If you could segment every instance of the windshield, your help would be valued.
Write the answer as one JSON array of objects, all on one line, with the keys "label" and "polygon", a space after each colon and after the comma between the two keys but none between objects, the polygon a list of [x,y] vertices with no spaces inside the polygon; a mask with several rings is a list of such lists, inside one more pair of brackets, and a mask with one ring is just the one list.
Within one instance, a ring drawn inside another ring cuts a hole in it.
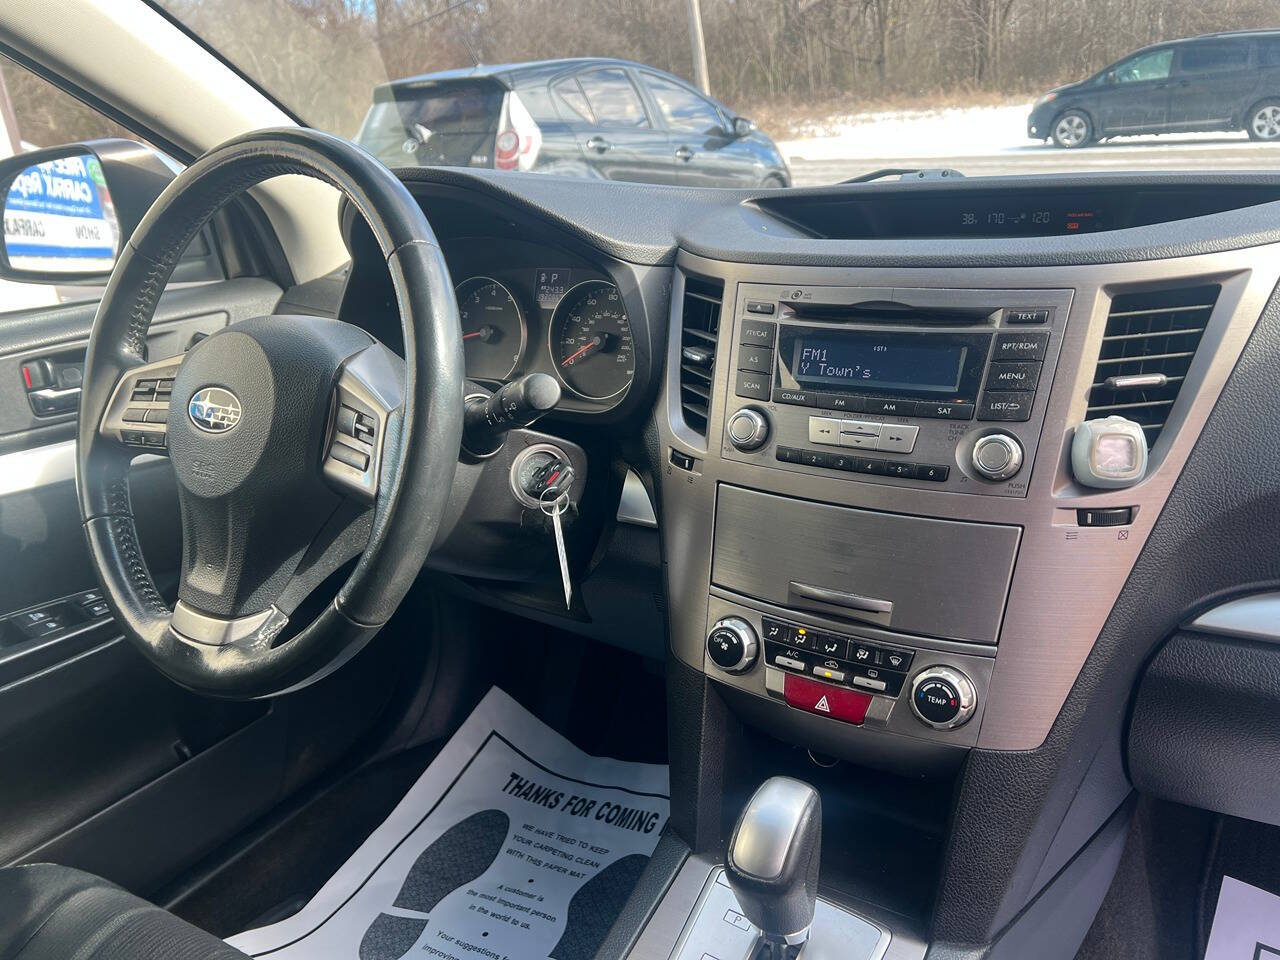
[{"label": "windshield", "polygon": [[159,0],[165,9],[307,124],[356,139],[389,165],[452,165],[696,186],[779,187],[947,169],[973,175],[1087,171],[1274,169],[1280,150],[1280,18],[1274,0],[1147,0],[1137,5],[1107,0],[647,0],[643,3],[594,0]]}]

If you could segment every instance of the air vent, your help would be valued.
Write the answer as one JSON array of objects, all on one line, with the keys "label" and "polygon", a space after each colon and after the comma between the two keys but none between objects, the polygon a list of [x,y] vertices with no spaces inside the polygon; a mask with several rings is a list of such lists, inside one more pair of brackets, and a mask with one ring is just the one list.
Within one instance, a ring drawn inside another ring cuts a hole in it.
[{"label": "air vent", "polygon": [[680,399],[686,424],[704,436],[706,435],[713,381],[716,348],[723,294],[723,283],[686,276],[682,310],[682,329],[680,371]]},{"label": "air vent", "polygon": [[1221,288],[1215,285],[1125,294],[1113,298],[1099,359],[1089,397],[1088,418],[1122,415],[1142,426],[1150,446],[1156,443],[1189,370]]}]

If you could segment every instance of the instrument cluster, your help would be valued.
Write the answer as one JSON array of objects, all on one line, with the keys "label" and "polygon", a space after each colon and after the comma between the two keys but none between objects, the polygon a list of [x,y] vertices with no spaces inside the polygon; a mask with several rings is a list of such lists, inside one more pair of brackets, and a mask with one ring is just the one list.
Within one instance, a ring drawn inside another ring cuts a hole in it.
[{"label": "instrument cluster", "polygon": [[527,243],[496,242],[469,238],[452,241],[447,250],[457,296],[468,379],[496,385],[533,371],[553,374],[564,388],[568,406],[597,409],[614,405],[624,397],[634,381],[636,368],[632,328],[622,296],[614,282],[598,269]]}]

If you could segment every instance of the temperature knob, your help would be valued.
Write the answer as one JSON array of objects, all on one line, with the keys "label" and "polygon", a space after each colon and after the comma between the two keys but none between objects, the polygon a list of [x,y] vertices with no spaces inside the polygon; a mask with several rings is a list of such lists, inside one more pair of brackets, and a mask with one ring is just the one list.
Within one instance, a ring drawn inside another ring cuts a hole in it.
[{"label": "temperature knob", "polygon": [[707,637],[707,650],[709,658],[719,667],[729,673],[740,673],[749,669],[755,662],[758,655],[759,644],[755,630],[749,622],[739,617],[725,617],[715,623]]},{"label": "temperature knob", "polygon": [[727,429],[730,440],[737,449],[744,451],[752,451],[761,447],[769,436],[769,421],[763,412],[751,407],[744,407],[733,414],[728,421]]},{"label": "temperature knob", "polygon": [[973,684],[967,676],[958,669],[945,666],[934,666],[921,671],[913,680],[911,691],[911,706],[918,719],[934,729],[948,730],[956,728],[967,722],[975,711],[977,695]]},{"label": "temperature knob", "polygon": [[980,438],[974,445],[971,457],[972,466],[985,479],[993,481],[1001,481],[1009,479],[1018,473],[1023,463],[1023,450],[1017,439],[1009,434],[995,433]]}]

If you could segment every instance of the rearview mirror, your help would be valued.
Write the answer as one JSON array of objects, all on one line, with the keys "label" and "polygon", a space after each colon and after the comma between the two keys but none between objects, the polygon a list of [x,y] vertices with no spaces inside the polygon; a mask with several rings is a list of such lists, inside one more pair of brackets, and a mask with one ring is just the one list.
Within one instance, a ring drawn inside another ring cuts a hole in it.
[{"label": "rearview mirror", "polygon": [[167,184],[175,177],[174,169],[152,148],[132,141],[115,139],[81,143],[23,154],[0,161],[0,194],[3,198],[4,243],[0,249],[0,278],[25,282],[67,283],[77,281],[103,281],[110,273],[125,242]]},{"label": "rearview mirror", "polygon": [[744,117],[739,116],[732,119],[732,133],[737,138],[744,138],[750,135],[756,128],[756,124],[752,121]]}]

